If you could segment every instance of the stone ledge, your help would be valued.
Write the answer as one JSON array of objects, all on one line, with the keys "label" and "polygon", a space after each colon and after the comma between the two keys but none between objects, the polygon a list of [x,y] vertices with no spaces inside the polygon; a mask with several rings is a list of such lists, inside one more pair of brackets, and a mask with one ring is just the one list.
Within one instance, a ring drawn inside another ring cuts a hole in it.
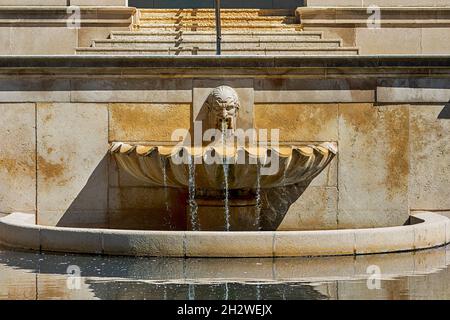
[{"label": "stone ledge", "polygon": [[8,247],[55,252],[139,256],[204,257],[286,257],[354,255],[410,251],[441,246],[450,242],[450,219],[435,213],[427,212],[418,212],[412,216],[422,222],[412,225],[385,228],[312,231],[240,232],[194,232],[172,231],[135,231],[49,227],[34,224],[34,215],[14,213],[0,219],[0,242]]},{"label": "stone ledge", "polygon": [[[373,14],[373,12],[363,7],[302,7],[295,10],[303,27],[317,27],[319,26],[336,28],[341,27],[363,27],[367,28],[368,21]],[[450,25],[450,7],[380,7],[380,23],[382,27],[419,27],[442,27]]]},{"label": "stone ledge", "polygon": [[65,7],[69,5],[74,6],[124,6],[128,6],[128,0],[0,0],[0,9],[11,6],[18,7],[26,8],[32,6],[40,7],[57,6]]},{"label": "stone ledge", "polygon": [[[350,70],[361,77],[361,73],[374,73],[378,72],[386,77],[389,72],[433,75],[433,73],[443,76],[450,71],[450,55],[397,55],[323,56],[193,56],[186,57],[172,56],[127,56],[105,55],[34,55],[30,56],[24,55],[9,56],[0,56],[0,73],[37,73],[47,71],[54,73],[74,73],[85,74],[86,72],[102,74],[106,72],[110,74],[116,72],[123,75],[148,71],[165,69],[167,74],[173,73],[179,74],[181,69],[186,70],[185,77],[189,74],[194,74],[196,70],[206,69],[210,70],[219,69],[224,73],[230,68],[250,69],[245,70],[248,78],[250,70],[261,73],[261,69],[266,75],[271,69],[278,70],[316,70],[315,75],[324,75],[332,73],[342,74],[346,70]],[[229,74],[235,74],[236,71],[229,70]]]},{"label": "stone ledge", "polygon": [[450,7],[450,0],[407,0],[409,1],[401,0],[305,0],[304,2],[305,6],[310,7],[366,7],[374,5],[381,7],[443,7]]},{"label": "stone ledge", "polygon": [[[74,19],[71,7],[63,6],[0,6],[0,26],[5,26],[22,27],[26,26],[37,27],[44,27],[48,26],[57,27],[66,27],[68,22],[70,22]],[[116,26],[118,25],[130,27],[133,23],[136,9],[131,7],[117,6],[80,6],[80,27],[95,26]]]}]

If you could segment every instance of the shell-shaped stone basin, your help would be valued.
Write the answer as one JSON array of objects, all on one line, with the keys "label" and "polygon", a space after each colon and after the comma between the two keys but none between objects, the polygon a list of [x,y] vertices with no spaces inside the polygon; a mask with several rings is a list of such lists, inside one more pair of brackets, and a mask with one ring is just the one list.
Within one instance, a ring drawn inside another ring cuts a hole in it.
[{"label": "shell-shaped stone basin", "polygon": [[223,190],[226,176],[229,190],[265,188],[273,188],[296,184],[307,184],[319,174],[331,161],[337,153],[337,147],[332,143],[323,143],[319,145],[285,146],[264,148],[248,147],[212,146],[203,147],[135,145],[119,142],[113,142],[110,148],[110,152],[122,168],[139,180],[155,186],[178,187],[184,188],[193,187],[197,189],[216,190]]}]

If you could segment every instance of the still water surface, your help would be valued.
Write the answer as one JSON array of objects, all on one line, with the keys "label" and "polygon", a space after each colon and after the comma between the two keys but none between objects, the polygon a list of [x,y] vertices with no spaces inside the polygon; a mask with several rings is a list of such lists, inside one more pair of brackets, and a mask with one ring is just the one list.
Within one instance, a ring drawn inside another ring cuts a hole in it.
[{"label": "still water surface", "polygon": [[231,300],[260,299],[450,299],[450,246],[413,253],[404,253],[351,257],[294,258],[266,259],[191,259],[108,257],[79,255],[63,255],[46,253],[20,252],[0,248],[0,299],[182,299],[227,299]]}]

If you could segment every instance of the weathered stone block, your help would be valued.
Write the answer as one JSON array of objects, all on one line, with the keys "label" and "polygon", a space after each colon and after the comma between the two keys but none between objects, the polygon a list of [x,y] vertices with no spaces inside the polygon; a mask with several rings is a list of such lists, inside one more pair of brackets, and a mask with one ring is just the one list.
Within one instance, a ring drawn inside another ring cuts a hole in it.
[{"label": "weathered stone block", "polygon": [[[290,104],[323,103],[329,103],[370,102],[374,102],[374,90],[372,90],[370,83],[374,81],[370,79],[317,79],[261,79],[255,80],[255,103],[260,104],[281,104],[286,103]],[[324,76],[320,73],[322,69],[307,72],[317,73],[318,76]]]},{"label": "weathered stone block", "polygon": [[338,228],[397,226],[404,224],[409,217],[408,196],[409,162],[409,106],[374,106],[370,104],[341,104],[339,108],[339,176],[338,180],[339,190]]},{"label": "weathered stone block", "polygon": [[321,255],[325,256],[330,255],[337,255],[354,254],[354,243],[355,239],[353,231],[341,230],[334,231],[309,231],[297,232],[295,231],[279,232],[275,234],[274,245],[274,256],[304,256]]},{"label": "weathered stone block", "polygon": [[258,104],[255,107],[255,127],[259,129],[280,129],[280,141],[293,143],[297,142],[312,141],[338,141],[338,104]]},{"label": "weathered stone block", "polygon": [[[186,233],[186,257],[217,257],[224,256],[225,251],[227,257],[273,257],[273,232],[236,232],[216,233],[204,231],[206,232],[190,232]],[[254,236],[258,233],[258,237]]]},{"label": "weathered stone block", "polygon": [[102,236],[96,229],[72,229],[68,228],[60,229],[50,229],[42,228],[40,233],[41,249],[45,251],[64,252],[75,252],[95,254],[102,254]]},{"label": "weathered stone block", "polygon": [[115,102],[144,103],[192,103],[192,81],[185,79],[180,80],[176,79],[149,79],[135,78],[113,79],[92,78],[92,79],[73,80],[71,83],[71,102],[100,102],[111,103]]},{"label": "weathered stone block", "polygon": [[450,80],[443,78],[438,79],[436,78],[410,78],[408,79],[397,78],[393,79],[381,79],[378,81],[377,96],[377,101],[381,103],[414,103],[423,104],[424,102],[429,103],[447,103],[450,99]]},{"label": "weathered stone block", "polygon": [[0,212],[9,213],[13,211],[30,212],[35,212],[36,208],[36,159],[35,152],[36,148],[35,139],[35,104],[0,104],[0,182]]},{"label": "weathered stone block", "polygon": [[10,54],[11,46],[11,28],[9,27],[0,27],[0,54],[2,55],[6,55]]},{"label": "weathered stone block", "polygon": [[104,251],[106,254],[121,255],[134,255],[157,256],[173,256],[182,257],[184,254],[184,232],[172,232],[170,235],[166,233],[156,231],[148,232],[133,232],[133,233],[117,231],[105,231],[103,235],[103,241]]},{"label": "weathered stone block", "polygon": [[38,104],[37,115],[37,144],[38,196],[38,224],[52,225],[64,224],[65,219],[70,221],[71,216],[83,212],[91,212],[101,216],[105,214],[107,207],[107,168],[104,163],[108,148],[108,121],[107,106],[99,104]]},{"label": "weathered stone block", "polygon": [[422,54],[447,54],[450,50],[450,35],[447,28],[422,28],[422,36],[421,40]]},{"label": "weathered stone block", "polygon": [[[191,109],[190,104],[110,104],[110,110],[109,114],[110,118],[109,141],[127,141],[164,142],[171,142],[174,131],[178,129],[190,129]],[[180,142],[177,139],[174,143]]]},{"label": "weathered stone block", "polygon": [[60,27],[11,27],[11,54],[21,55],[20,54],[26,55],[39,54],[74,54],[78,38],[77,29],[73,29]]},{"label": "weathered stone block", "polygon": [[375,228],[371,230],[355,230],[355,250],[356,254],[367,254],[376,253],[381,251],[388,252],[392,252],[409,250],[414,247],[414,227],[394,227],[390,228]]},{"label": "weathered stone block", "polygon": [[[377,29],[373,28],[356,28],[355,41],[356,46],[360,48],[360,54],[421,54],[421,28],[382,28]],[[382,27],[383,20],[382,19],[381,25]]]},{"label": "weathered stone block", "polygon": [[328,229],[333,229],[337,228],[337,201],[338,195],[337,188],[333,187],[318,187],[310,186],[305,191],[290,207],[283,221],[278,229],[279,231],[294,230],[305,230]]},{"label": "weathered stone block", "polygon": [[58,79],[58,80],[42,77],[39,79],[25,79],[18,77],[13,77],[15,78],[0,79],[0,87],[3,89],[0,92],[0,102],[30,102],[30,103],[51,101],[56,102],[70,102],[70,80]]},{"label": "weathered stone block", "polygon": [[438,106],[434,105],[424,106],[412,105],[410,108],[410,170],[409,181],[410,207],[413,209],[425,210],[450,209],[450,146],[449,142],[450,130],[450,108],[447,104]]},{"label": "weathered stone block", "polygon": [[26,228],[19,224],[12,221],[7,221],[7,217],[1,220],[5,220],[0,223],[0,242],[8,246],[15,248],[30,250],[40,250],[40,231],[38,227],[27,226]]},{"label": "weathered stone block", "polygon": [[421,213],[417,213],[414,215],[420,219],[426,219],[426,223],[419,223],[414,225],[414,249],[420,249],[434,247],[442,245],[446,243],[447,233],[446,235],[446,230],[448,219],[447,217],[432,213],[426,212]]}]

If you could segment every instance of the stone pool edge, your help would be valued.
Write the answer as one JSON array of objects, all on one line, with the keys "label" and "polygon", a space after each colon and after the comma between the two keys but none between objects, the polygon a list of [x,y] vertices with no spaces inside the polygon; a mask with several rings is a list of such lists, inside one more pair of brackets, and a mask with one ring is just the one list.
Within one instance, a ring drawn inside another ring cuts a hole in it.
[{"label": "stone pool edge", "polygon": [[36,225],[32,214],[16,213],[0,218],[0,243],[11,248],[50,252],[111,255],[165,257],[205,257],[228,258],[251,257],[292,257],[355,255],[411,251],[437,247],[450,243],[450,218],[431,212],[416,212],[411,216],[421,220],[417,224],[384,228],[311,231],[238,232],[153,231],[143,231],[51,227]]}]

